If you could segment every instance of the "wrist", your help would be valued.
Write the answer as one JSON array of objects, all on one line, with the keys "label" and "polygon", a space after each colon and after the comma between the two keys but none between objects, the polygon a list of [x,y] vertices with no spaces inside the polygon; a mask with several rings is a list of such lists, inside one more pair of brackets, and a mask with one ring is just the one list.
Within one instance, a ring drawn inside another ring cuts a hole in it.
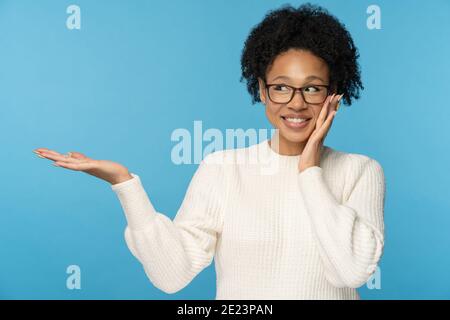
[{"label": "wrist", "polygon": [[111,184],[112,185],[118,184],[122,182],[129,181],[127,180],[133,179],[133,176],[128,172],[125,174],[123,174],[113,178],[111,181],[109,181]]},{"label": "wrist", "polygon": [[308,164],[300,166],[299,167],[299,173],[301,173],[309,168],[316,166],[319,166],[319,164]]}]

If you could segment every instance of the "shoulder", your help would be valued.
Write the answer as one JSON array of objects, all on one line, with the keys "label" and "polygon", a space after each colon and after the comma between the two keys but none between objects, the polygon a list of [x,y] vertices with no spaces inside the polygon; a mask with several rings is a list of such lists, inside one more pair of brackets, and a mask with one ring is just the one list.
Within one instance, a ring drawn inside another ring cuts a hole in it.
[{"label": "shoulder", "polygon": [[214,176],[216,180],[217,179],[224,179],[227,174],[229,165],[226,165],[233,162],[235,151],[232,149],[225,149],[221,150],[215,150],[210,152],[203,156],[203,160],[200,163],[197,171],[208,172],[210,176]]},{"label": "shoulder", "polygon": [[239,164],[241,159],[245,159],[252,154],[256,154],[258,144],[255,144],[248,147],[241,147],[229,149],[216,150],[209,153],[205,156],[202,162],[210,164],[221,165],[222,167],[229,166],[233,166]]},{"label": "shoulder", "polygon": [[379,175],[384,176],[383,168],[380,162],[374,158],[364,154],[358,153],[347,152],[333,148],[329,146],[324,146],[324,152],[323,156],[324,166],[332,170],[338,170],[344,173],[348,176],[354,176],[358,177],[367,172],[371,172]]},{"label": "shoulder", "polygon": [[221,176],[219,177],[226,180],[231,179],[231,180],[238,179],[243,174],[250,174],[254,170],[258,170],[258,158],[257,154],[258,143],[250,146],[218,150],[213,151],[205,155],[200,165],[200,168],[209,168],[208,171],[212,171]]},{"label": "shoulder", "polygon": [[216,150],[206,154],[203,159],[201,163],[201,164],[222,165],[226,164],[229,158],[233,158],[235,151],[234,149],[224,149],[222,150]]}]

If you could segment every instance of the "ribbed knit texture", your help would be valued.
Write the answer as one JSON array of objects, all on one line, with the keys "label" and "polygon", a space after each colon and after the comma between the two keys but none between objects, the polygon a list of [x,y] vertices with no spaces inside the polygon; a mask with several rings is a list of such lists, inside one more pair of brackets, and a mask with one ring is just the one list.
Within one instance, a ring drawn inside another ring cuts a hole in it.
[{"label": "ribbed knit texture", "polygon": [[154,208],[145,191],[138,175],[131,173],[133,179],[111,186],[119,199],[128,222],[125,232],[125,240],[132,254],[141,262],[148,277],[155,286],[166,293],[174,293],[187,286],[197,274],[211,263],[214,257],[217,277],[216,299],[361,299],[356,289],[364,284],[375,270],[384,247],[384,227],[383,220],[385,185],[383,169],[377,161],[364,155],[338,151],[326,146],[322,147],[320,166],[310,167],[299,174],[298,167],[301,155],[288,156],[278,154],[265,140],[250,147],[217,151],[206,156],[198,167],[189,185],[184,199],[173,221]]}]

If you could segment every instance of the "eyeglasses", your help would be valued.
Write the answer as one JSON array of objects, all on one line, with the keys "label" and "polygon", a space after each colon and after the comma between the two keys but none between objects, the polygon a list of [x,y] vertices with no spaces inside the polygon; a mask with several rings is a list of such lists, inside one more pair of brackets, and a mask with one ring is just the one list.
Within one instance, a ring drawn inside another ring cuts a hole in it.
[{"label": "eyeglasses", "polygon": [[298,88],[289,85],[283,84],[266,84],[266,89],[270,100],[275,103],[284,104],[288,103],[292,100],[294,96],[296,91],[299,90],[301,94],[304,101],[309,104],[319,104],[323,103],[326,99],[328,95],[329,87],[328,85],[310,85]]}]

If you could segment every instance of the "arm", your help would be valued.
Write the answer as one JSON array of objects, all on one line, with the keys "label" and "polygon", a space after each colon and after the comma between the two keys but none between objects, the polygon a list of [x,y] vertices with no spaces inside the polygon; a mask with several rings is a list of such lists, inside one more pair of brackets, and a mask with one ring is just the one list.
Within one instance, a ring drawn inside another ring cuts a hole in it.
[{"label": "arm", "polygon": [[141,183],[139,176],[132,173],[133,179],[111,186],[116,193],[122,205],[128,224],[125,230],[125,240],[131,252],[142,264],[146,274],[152,283],[158,288],[167,293],[174,293],[185,287],[197,274],[211,263],[214,255],[217,238],[222,226],[221,205],[223,174],[219,165],[205,162],[209,155],[200,163],[189,185],[184,199],[173,221],[163,214],[156,211],[152,205]]},{"label": "arm", "polygon": [[384,244],[384,226],[383,221],[385,186],[383,169],[376,160],[368,158],[363,163],[356,161],[353,170],[359,173],[348,199],[341,204],[336,199],[329,189],[325,181],[321,167],[315,166],[309,168],[299,174],[299,182],[305,205],[311,220],[320,253],[324,266],[327,279],[336,287],[348,287],[357,288],[364,284],[374,272],[381,256]]}]

